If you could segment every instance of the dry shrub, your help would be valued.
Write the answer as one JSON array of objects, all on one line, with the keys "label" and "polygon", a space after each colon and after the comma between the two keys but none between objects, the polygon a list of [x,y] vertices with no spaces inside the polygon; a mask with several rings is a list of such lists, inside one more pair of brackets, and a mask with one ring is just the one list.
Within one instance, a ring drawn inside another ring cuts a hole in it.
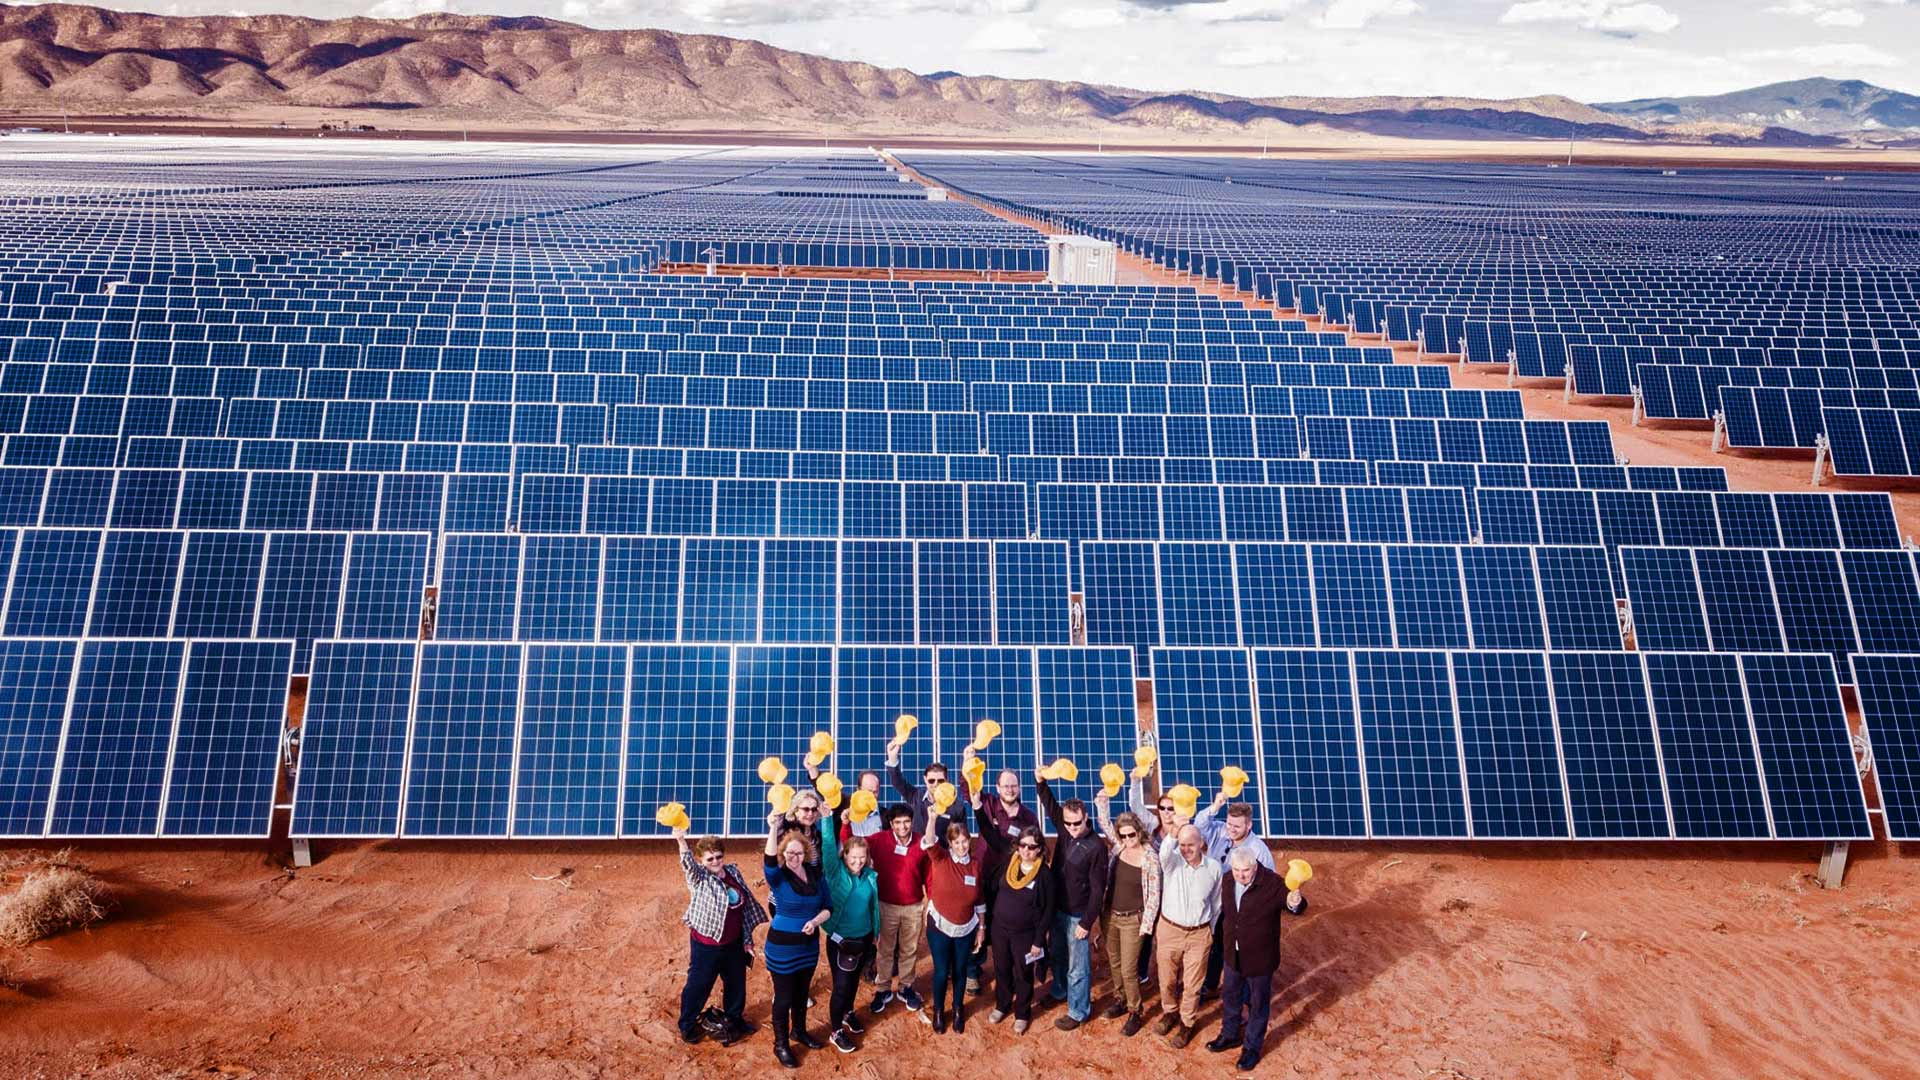
[{"label": "dry shrub", "polygon": [[79,866],[51,862],[28,873],[11,895],[0,897],[0,944],[17,947],[71,930],[91,926],[106,915],[106,889],[99,880]]}]

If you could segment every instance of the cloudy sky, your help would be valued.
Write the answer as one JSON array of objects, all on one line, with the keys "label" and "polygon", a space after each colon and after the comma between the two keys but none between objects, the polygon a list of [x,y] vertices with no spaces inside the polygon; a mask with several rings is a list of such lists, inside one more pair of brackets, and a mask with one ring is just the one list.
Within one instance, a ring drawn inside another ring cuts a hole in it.
[{"label": "cloudy sky", "polygon": [[363,14],[399,18],[432,11],[546,15],[602,28],[652,27],[754,38],[787,48],[915,70],[1086,80],[1157,90],[1202,89],[1250,95],[1432,94],[1503,97],[1558,93],[1589,101],[1728,91],[1762,83],[1818,75],[1861,79],[1920,93],[1920,0],[1249,0],[534,0],[194,0],[114,6],[171,13],[293,12],[316,16]]}]

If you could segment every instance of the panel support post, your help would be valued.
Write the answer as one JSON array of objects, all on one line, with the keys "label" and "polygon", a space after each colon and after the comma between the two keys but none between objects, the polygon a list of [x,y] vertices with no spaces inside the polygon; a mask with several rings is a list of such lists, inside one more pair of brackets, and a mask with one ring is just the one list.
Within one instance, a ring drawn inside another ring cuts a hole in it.
[{"label": "panel support post", "polygon": [[1819,866],[1818,880],[1824,889],[1837,889],[1842,887],[1847,861],[1849,842],[1844,840],[1827,842]]},{"label": "panel support post", "polygon": [[291,838],[293,865],[297,868],[310,868],[312,864],[312,857],[309,838]]},{"label": "panel support post", "polygon": [[1640,387],[1635,385],[1632,389],[1632,403],[1631,424],[1636,427],[1640,426],[1644,413],[1644,404]]},{"label": "panel support post", "polygon": [[1724,411],[1715,411],[1713,418],[1713,434],[1710,448],[1713,453],[1721,453],[1725,447],[1726,429]]},{"label": "panel support post", "polygon": [[1817,487],[1822,484],[1824,468],[1829,451],[1829,445],[1826,435],[1823,433],[1816,436],[1815,447],[1816,451],[1811,480],[1812,485]]}]

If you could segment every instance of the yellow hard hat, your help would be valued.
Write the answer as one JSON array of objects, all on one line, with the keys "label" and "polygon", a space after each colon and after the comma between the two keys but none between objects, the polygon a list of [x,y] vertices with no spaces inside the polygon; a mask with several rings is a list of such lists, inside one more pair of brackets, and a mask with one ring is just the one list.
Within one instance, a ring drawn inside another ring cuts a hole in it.
[{"label": "yellow hard hat", "polygon": [[895,739],[904,740],[917,728],[919,722],[913,714],[903,713],[895,719]]},{"label": "yellow hard hat", "polygon": [[1078,772],[1077,767],[1070,759],[1062,757],[1056,759],[1042,770],[1042,778],[1050,780],[1060,780],[1073,781],[1077,779]]},{"label": "yellow hard hat", "polygon": [[952,805],[959,795],[955,786],[949,782],[942,782],[934,787],[931,793],[933,809],[939,813],[944,813],[948,807]]},{"label": "yellow hard hat", "polygon": [[1289,890],[1296,890],[1303,884],[1313,878],[1312,866],[1304,859],[1293,859],[1288,862],[1285,877],[1285,882]]},{"label": "yellow hard hat", "polygon": [[769,756],[760,761],[757,768],[757,775],[762,782],[769,784],[780,784],[788,776],[788,769],[778,756]]},{"label": "yellow hard hat", "polygon": [[963,764],[961,771],[963,776],[967,781],[971,790],[976,791],[981,790],[986,765],[983,759],[975,756]]},{"label": "yellow hard hat", "polygon": [[1135,766],[1131,774],[1136,778],[1144,778],[1151,773],[1154,765],[1157,761],[1157,752],[1155,748],[1150,746],[1140,746],[1134,753]]},{"label": "yellow hard hat", "polygon": [[1240,795],[1250,778],[1244,770],[1236,766],[1229,765],[1221,769],[1219,773],[1223,790],[1228,798],[1234,798]]},{"label": "yellow hard hat", "polygon": [[832,773],[822,773],[815,782],[815,787],[821,796],[828,810],[837,809],[840,804],[844,788],[843,782]]},{"label": "yellow hard hat", "polygon": [[670,829],[686,829],[691,825],[684,805],[678,802],[670,802],[661,806],[656,813],[656,822],[661,825]]},{"label": "yellow hard hat", "polygon": [[1119,765],[1115,763],[1107,763],[1102,766],[1100,774],[1104,792],[1109,798],[1117,794],[1125,784],[1126,776],[1125,770]]},{"label": "yellow hard hat", "polygon": [[862,789],[856,791],[850,798],[848,808],[848,816],[851,821],[858,822],[863,821],[877,810],[878,800],[872,792]]},{"label": "yellow hard hat", "polygon": [[1175,805],[1177,811],[1184,817],[1192,817],[1200,795],[1199,790],[1185,783],[1176,785],[1167,792],[1168,797]]},{"label": "yellow hard hat", "polygon": [[774,811],[783,814],[787,812],[795,795],[795,791],[792,786],[784,783],[775,783],[769,789],[767,798]]},{"label": "yellow hard hat", "polygon": [[806,762],[809,767],[817,766],[833,753],[835,745],[834,739],[828,732],[818,731],[811,735],[808,752],[805,758]]},{"label": "yellow hard hat", "polygon": [[983,719],[977,722],[972,746],[974,750],[979,751],[986,749],[991,742],[1002,733],[1002,726],[992,719]]}]

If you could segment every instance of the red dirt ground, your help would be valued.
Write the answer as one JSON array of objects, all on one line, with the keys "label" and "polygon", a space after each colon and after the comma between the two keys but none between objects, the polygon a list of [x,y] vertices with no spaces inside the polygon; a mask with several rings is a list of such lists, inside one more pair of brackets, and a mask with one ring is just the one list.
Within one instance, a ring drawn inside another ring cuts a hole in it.
[{"label": "red dirt ground", "polygon": [[[775,1070],[765,1033],[730,1049],[681,1046],[672,1023],[686,959],[682,888],[671,853],[660,843],[367,843],[324,845],[313,868],[294,871],[276,844],[85,844],[77,851],[116,891],[119,908],[107,924],[21,949],[0,949],[0,972],[19,986],[0,990],[0,1075],[12,1077],[711,1077],[731,1069]],[[1920,925],[1913,912],[1920,877],[1895,844],[1856,844],[1845,889],[1826,892],[1812,881],[1818,845],[1486,844],[1289,845],[1316,866],[1311,912],[1287,926],[1274,1028],[1259,1076],[1436,1078],[1809,1077],[1872,1080],[1920,1075]],[[1124,1040],[1108,1021],[1061,1034],[1048,1007],[1025,1037],[986,1024],[981,1003],[965,1036],[941,1035],[897,1009],[873,1022],[858,1054],[811,1053],[804,1074],[891,1080],[940,1075],[1079,1077],[1221,1076],[1229,1063],[1196,1045],[1174,1052],[1149,1032]],[[1637,463],[1726,464],[1735,488],[1805,490],[1808,464],[1709,455],[1705,432],[1630,429],[1625,410],[1561,405],[1556,393],[1528,391],[1528,414],[1611,418],[1620,450]],[[1193,283],[1123,256],[1123,280]],[[749,1017],[764,1022],[770,987],[758,969],[751,974]],[[1920,532],[1920,495],[1899,496],[1903,525]],[[1456,386],[1499,385],[1499,375],[1456,372]],[[815,1032],[824,1024],[825,976],[816,980]],[[756,853],[736,842],[730,853],[751,872]],[[1218,1007],[1204,1010],[1202,1040],[1217,1029]]]}]

